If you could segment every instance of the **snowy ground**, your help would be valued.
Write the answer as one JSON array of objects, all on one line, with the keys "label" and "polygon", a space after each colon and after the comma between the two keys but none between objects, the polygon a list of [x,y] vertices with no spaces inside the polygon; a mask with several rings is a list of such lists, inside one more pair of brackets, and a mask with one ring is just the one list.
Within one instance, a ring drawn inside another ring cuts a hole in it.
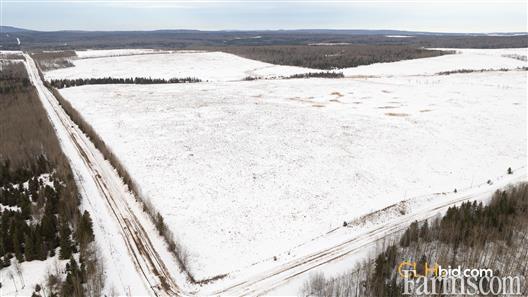
[{"label": "snowy ground", "polygon": [[126,56],[135,55],[150,54],[163,53],[167,53],[168,51],[157,50],[153,49],[112,49],[110,50],[80,50],[76,51],[77,57],[81,59],[94,58],[109,57]]},{"label": "snowy ground", "polygon": [[[60,277],[64,277],[65,270],[65,266],[68,260],[58,260],[58,250],[57,255],[42,261],[34,260],[34,261],[18,263],[18,267],[14,264],[6,268],[0,269],[0,281],[1,285],[0,292],[0,296],[30,296],[34,291],[37,284],[44,290],[47,285],[47,278],[49,274],[54,274]],[[11,259],[12,263],[16,261],[16,259]],[[44,293],[49,295],[49,292]]]},{"label": "snowy ground", "polygon": [[72,60],[75,67],[62,68],[50,71],[45,74],[46,79],[55,79],[66,78],[70,79],[95,77],[99,78],[111,76],[116,78],[139,77],[166,78],[195,77],[203,80],[220,81],[240,80],[248,76],[263,76],[270,77],[281,75],[287,76],[289,75],[314,71],[306,68],[289,66],[280,66],[243,58],[230,54],[219,52],[203,52],[181,51],[173,53],[148,54],[132,55],[127,52],[119,52],[112,56],[113,53],[94,51],[88,51],[84,53],[78,50],[77,54],[82,57],[90,57],[105,56],[100,58]]},{"label": "snowy ground", "polygon": [[[69,88],[60,90],[94,127],[124,163],[145,194],[162,214],[179,239],[191,252],[191,268],[198,278],[229,272],[262,259],[272,257],[350,220],[412,196],[452,190],[480,183],[504,173],[508,167],[514,168],[526,165],[526,92],[527,80],[525,71],[458,74],[445,76],[404,76],[368,78],[276,80],[165,85],[104,85]],[[452,59],[460,54],[433,58],[365,66],[363,74],[398,74],[433,73],[470,67]],[[502,56],[505,51],[487,54],[482,52],[466,54],[482,57],[473,66],[480,69],[526,66],[526,62]],[[127,76],[140,76],[139,72],[160,67],[159,54],[114,58],[129,63]],[[211,53],[210,59],[194,57],[196,66],[181,65],[179,72],[189,74],[198,69],[209,75],[224,54]],[[234,68],[250,69],[247,63],[224,69],[233,79],[241,74]],[[164,67],[156,73],[169,73],[174,67]],[[114,62],[115,73],[127,70]],[[434,66],[424,65],[423,60],[429,60]],[[88,59],[96,65],[100,65],[97,59]],[[60,70],[48,72],[48,78]]]}]

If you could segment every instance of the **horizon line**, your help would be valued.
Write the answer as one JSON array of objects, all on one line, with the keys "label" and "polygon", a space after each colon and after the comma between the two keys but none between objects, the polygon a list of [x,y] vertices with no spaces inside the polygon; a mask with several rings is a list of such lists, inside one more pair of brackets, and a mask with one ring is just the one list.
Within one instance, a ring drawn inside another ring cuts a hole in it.
[{"label": "horizon line", "polygon": [[376,29],[354,28],[296,28],[264,29],[202,29],[180,28],[141,29],[104,29],[100,30],[80,29],[66,29],[46,30],[34,29],[26,27],[19,27],[15,25],[8,25],[2,24],[0,28],[7,27],[13,28],[21,30],[45,33],[60,32],[140,32],[172,31],[190,31],[213,32],[265,32],[288,31],[314,31],[318,30],[327,31],[392,31],[414,33],[445,34],[511,34],[528,35],[528,31],[497,31],[475,32],[451,31],[433,31],[405,29]]}]

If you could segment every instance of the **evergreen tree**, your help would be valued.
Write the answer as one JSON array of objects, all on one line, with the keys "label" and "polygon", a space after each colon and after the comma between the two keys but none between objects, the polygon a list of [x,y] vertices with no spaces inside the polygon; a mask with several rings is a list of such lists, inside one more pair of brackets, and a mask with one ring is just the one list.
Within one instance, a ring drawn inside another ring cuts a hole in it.
[{"label": "evergreen tree", "polygon": [[41,221],[41,233],[44,238],[44,240],[52,242],[56,242],[57,222],[55,215],[47,213],[45,213]]},{"label": "evergreen tree", "polygon": [[82,287],[82,274],[77,262],[72,256],[70,262],[66,265],[67,273],[66,279],[64,283],[61,291],[61,295],[65,297],[78,296],[83,296]]},{"label": "evergreen tree", "polygon": [[19,203],[21,210],[21,214],[24,219],[29,219],[31,214],[31,202],[30,202],[28,197],[24,195],[23,194],[20,198],[20,203]]},{"label": "evergreen tree", "polygon": [[60,259],[67,259],[71,257],[73,251],[73,247],[71,239],[70,240],[71,231],[67,223],[63,222],[61,225],[60,236]]},{"label": "evergreen tree", "polygon": [[93,228],[93,223],[89,214],[87,211],[84,211],[83,215],[79,217],[79,221],[77,229],[76,236],[78,240],[81,245],[84,245],[90,242],[94,239]]},{"label": "evergreen tree", "polygon": [[74,282],[73,277],[71,273],[68,273],[66,277],[66,279],[62,286],[61,291],[61,296],[65,297],[69,297],[74,296]]},{"label": "evergreen tree", "polygon": [[25,256],[25,260],[27,261],[31,261],[35,259],[35,257],[34,244],[30,234],[25,234],[24,248]]},{"label": "evergreen tree", "polygon": [[28,189],[30,193],[33,202],[35,202],[37,200],[38,196],[38,191],[39,185],[37,177],[33,177],[35,178],[29,179],[28,184]]}]

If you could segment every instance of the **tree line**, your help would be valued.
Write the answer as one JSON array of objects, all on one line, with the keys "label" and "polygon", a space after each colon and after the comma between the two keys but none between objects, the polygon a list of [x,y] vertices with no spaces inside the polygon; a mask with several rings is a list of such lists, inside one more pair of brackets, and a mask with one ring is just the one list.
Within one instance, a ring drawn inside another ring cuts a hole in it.
[{"label": "tree line", "polygon": [[524,66],[525,67],[519,67],[511,69],[507,68],[493,69],[490,68],[486,69],[462,69],[447,71],[439,72],[435,74],[439,75],[446,75],[457,74],[472,73],[476,72],[480,73],[483,72],[500,71],[504,72],[513,71],[527,71],[528,67]]},{"label": "tree line", "polygon": [[138,77],[132,78],[118,78],[107,77],[103,78],[95,78],[63,79],[54,79],[49,82],[52,87],[59,88],[63,88],[79,86],[85,85],[100,84],[159,84],[182,83],[194,83],[201,82],[201,80],[197,78],[190,77],[180,78],[173,78],[167,79]]},{"label": "tree line", "polygon": [[305,73],[295,74],[288,76],[263,77],[257,76],[247,76],[242,79],[246,81],[274,79],[287,79],[310,78],[344,78],[344,74],[342,72],[328,71],[322,71],[320,72],[311,72]]},{"label": "tree line", "polygon": [[288,78],[286,79],[306,78],[344,78],[344,74],[341,72],[334,72],[329,71],[325,72],[312,72],[297,74],[291,75],[285,78]]}]

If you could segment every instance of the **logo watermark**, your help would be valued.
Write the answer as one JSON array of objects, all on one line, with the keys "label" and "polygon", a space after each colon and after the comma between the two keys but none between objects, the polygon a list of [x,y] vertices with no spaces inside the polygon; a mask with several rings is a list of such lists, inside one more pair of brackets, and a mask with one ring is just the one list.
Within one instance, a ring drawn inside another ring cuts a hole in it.
[{"label": "logo watermark", "polygon": [[443,267],[437,263],[432,264],[407,261],[399,264],[397,271],[403,282],[404,295],[424,296],[441,294],[442,296],[457,295],[469,296],[482,295],[480,296],[495,295],[521,296],[525,282],[524,276],[497,276],[492,269],[486,268],[464,268],[460,266],[454,267],[448,266],[447,268]]}]

